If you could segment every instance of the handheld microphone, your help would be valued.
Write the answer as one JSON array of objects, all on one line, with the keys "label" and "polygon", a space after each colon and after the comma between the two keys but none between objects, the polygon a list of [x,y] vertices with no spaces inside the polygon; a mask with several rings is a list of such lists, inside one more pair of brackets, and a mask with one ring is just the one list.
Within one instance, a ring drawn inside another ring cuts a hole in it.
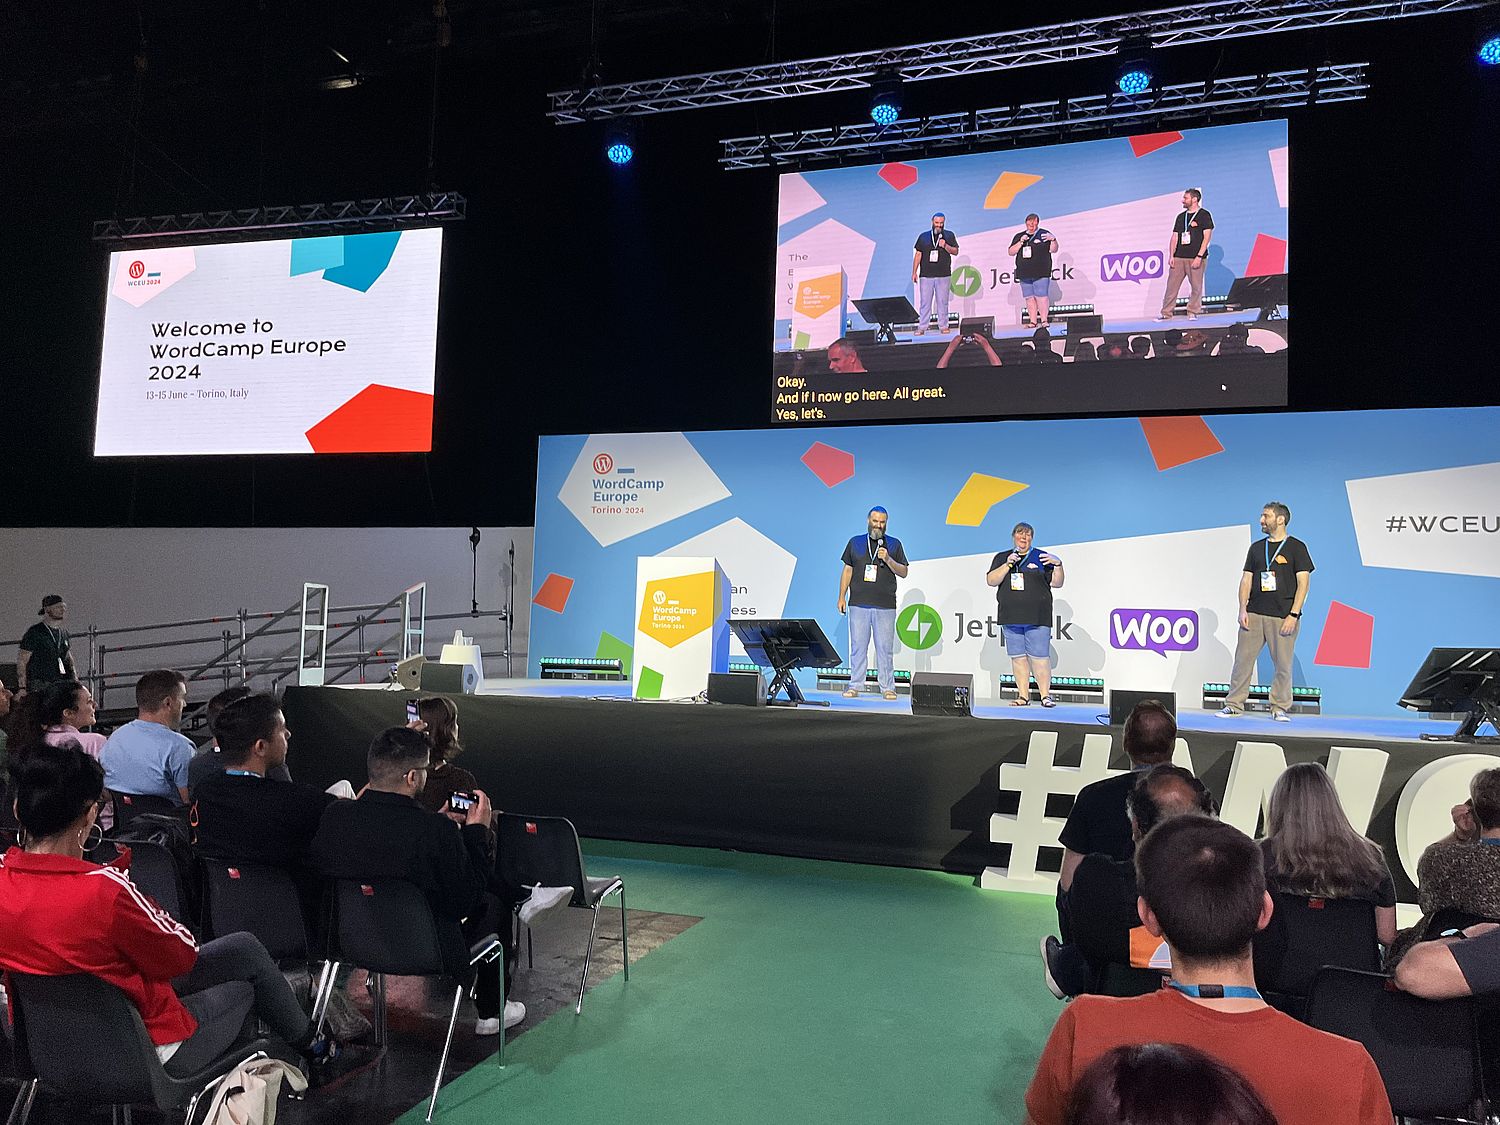
[{"label": "handheld microphone", "polygon": [[[882,547],[884,538],[883,535],[874,536],[873,541],[874,549],[877,553]],[[878,557],[873,560],[879,564],[883,564],[885,560],[880,560]]]}]

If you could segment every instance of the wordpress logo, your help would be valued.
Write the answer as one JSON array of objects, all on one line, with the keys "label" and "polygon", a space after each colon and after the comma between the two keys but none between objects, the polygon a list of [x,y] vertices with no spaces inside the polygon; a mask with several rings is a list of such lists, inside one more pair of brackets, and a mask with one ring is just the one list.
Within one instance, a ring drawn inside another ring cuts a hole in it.
[{"label": "wordpress logo", "polygon": [[593,468],[595,473],[602,474],[608,474],[613,470],[614,466],[613,458],[610,454],[601,452],[594,457],[593,462]]},{"label": "wordpress logo", "polygon": [[896,618],[896,635],[905,647],[915,650],[926,650],[938,643],[942,635],[942,622],[938,611],[926,604],[914,603],[904,608]]},{"label": "wordpress logo", "polygon": [[1110,643],[1113,648],[1125,650],[1149,650],[1164,656],[1170,651],[1196,651],[1199,640],[1199,619],[1196,611],[1160,609],[1122,609],[1112,610],[1110,617]]},{"label": "wordpress logo", "polygon": [[1139,283],[1143,280],[1161,277],[1165,271],[1165,255],[1160,251],[1141,251],[1104,254],[1100,261],[1100,280],[1109,282],[1124,281]]}]

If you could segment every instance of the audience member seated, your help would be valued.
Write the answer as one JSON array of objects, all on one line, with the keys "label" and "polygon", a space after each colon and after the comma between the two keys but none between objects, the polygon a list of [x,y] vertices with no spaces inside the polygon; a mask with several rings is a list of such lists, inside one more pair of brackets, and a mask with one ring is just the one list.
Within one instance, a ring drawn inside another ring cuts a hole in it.
[{"label": "audience member seated", "polygon": [[87,687],[75,680],[53,680],[26,695],[16,707],[10,730],[9,754],[22,757],[31,749],[44,742],[56,745],[68,741],[75,742],[92,757],[99,759],[106,740],[102,734],[83,731],[96,721],[94,700]]},{"label": "audience member seated", "polygon": [[1128,998],[1081,996],[1064,1008],[1050,1036],[1025,1097],[1029,1120],[1037,1125],[1062,1125],[1076,1081],[1095,1060],[1115,1047],[1168,1041],[1197,1048],[1243,1075],[1283,1125],[1390,1125],[1393,1114],[1378,1071],[1363,1046],[1313,1029],[1266,1005],[1255,988],[1251,946],[1253,935],[1268,923],[1273,910],[1257,845],[1234,827],[1204,816],[1181,815],[1162,822],[1141,841],[1135,857],[1142,920],[1150,933],[1167,941],[1173,968],[1171,986],[1150,995]]},{"label": "audience member seated", "polygon": [[[1068,900],[1073,941],[1065,946],[1050,936],[1042,942],[1046,985],[1057,998],[1103,991],[1102,978],[1107,965],[1120,965],[1137,969],[1171,971],[1163,943],[1146,929],[1140,917],[1134,863],[1130,860],[1118,860],[1103,852],[1087,855],[1077,866]],[[1163,819],[1187,813],[1215,816],[1215,801],[1205,786],[1185,768],[1161,763],[1144,774],[1128,774],[1135,782],[1126,799],[1132,841],[1137,844]]]},{"label": "audience member seated", "polygon": [[5,765],[8,745],[8,732],[12,717],[12,710],[15,699],[14,695],[8,686],[0,681],[0,769]]},{"label": "audience member seated", "polygon": [[1424,914],[1415,926],[1402,931],[1387,956],[1386,967],[1390,971],[1413,944],[1431,935],[1427,931],[1439,913],[1460,914],[1475,920],[1500,920],[1500,768],[1479,771],[1470,782],[1470,799],[1452,809],[1454,831],[1425,850],[1418,864],[1418,902]]},{"label": "audience member seated", "polygon": [[[218,716],[228,704],[255,694],[248,686],[239,685],[227,688],[213,696],[206,705],[206,717],[210,733],[210,741],[197,751],[189,764],[188,777],[189,792],[195,792],[201,781],[224,768],[225,764],[220,755],[219,739],[213,734],[214,724]],[[267,777],[282,781],[292,781],[287,765],[283,763],[268,770]]]},{"label": "audience member seated", "polygon": [[1251,1085],[1240,1074],[1198,1050],[1184,1045],[1158,1043],[1115,1048],[1101,1056],[1083,1072],[1075,1085],[1066,1120],[1069,1125],[1277,1125],[1277,1120]]},{"label": "audience member seated", "polygon": [[1328,773],[1320,763],[1312,762],[1290,765],[1274,785],[1268,804],[1266,837],[1260,842],[1269,890],[1323,898],[1370,901],[1375,907],[1377,936],[1382,945],[1390,945],[1396,937],[1396,898],[1393,880],[1381,847],[1358,833],[1349,822]]},{"label": "audience member seated", "polygon": [[[472,979],[467,942],[481,937],[486,913],[509,947],[514,945],[508,908],[498,908],[485,891],[494,868],[494,838],[490,828],[491,804],[482,790],[458,827],[455,816],[426,812],[418,802],[432,764],[425,734],[402,726],[382,731],[372,742],[367,755],[368,784],[357,800],[335,802],[325,811],[310,851],[314,866],[327,878],[364,880],[399,879],[413,883],[425,892],[441,927],[446,972],[460,980]],[[500,1027],[500,967],[491,961],[478,966],[476,997],[478,1035],[498,1034]],[[505,1004],[505,1025],[510,1028],[525,1018],[525,1008],[517,1001]],[[507,973],[515,958],[510,947],[505,960]]]},{"label": "audience member seated", "polygon": [[1446,999],[1470,996],[1483,997],[1500,996],[1500,924],[1487,922],[1473,925],[1456,935],[1418,943],[1404,956],[1394,972],[1395,983],[1401,989],[1426,999]]},{"label": "audience member seated", "polygon": [[12,765],[17,812],[26,845],[8,850],[0,867],[0,965],[9,971],[40,975],[88,973],[120,988],[134,1003],[169,1074],[189,1074],[207,1065],[235,1044],[252,1013],[294,1049],[320,1056],[323,1045],[313,1044],[311,1023],[262,945],[249,934],[232,935],[197,946],[190,932],[139,891],[123,871],[81,858],[94,830],[105,784],[102,767],[75,744],[43,745]]},{"label": "audience member seated", "polygon": [[110,735],[101,757],[107,788],[116,793],[163,797],[177,804],[186,804],[190,795],[188,770],[194,751],[193,743],[178,731],[187,697],[186,680],[182,673],[172,670],[155,670],[145,673],[138,681],[135,689],[138,717],[116,730]]},{"label": "audience member seated", "polygon": [[473,774],[453,764],[453,760],[464,751],[460,741],[458,713],[455,702],[448,697],[434,696],[421,699],[418,704],[418,715],[424,726],[432,763],[424,788],[418,798],[419,803],[428,813],[441,811],[455,792],[474,792],[478,783]]}]

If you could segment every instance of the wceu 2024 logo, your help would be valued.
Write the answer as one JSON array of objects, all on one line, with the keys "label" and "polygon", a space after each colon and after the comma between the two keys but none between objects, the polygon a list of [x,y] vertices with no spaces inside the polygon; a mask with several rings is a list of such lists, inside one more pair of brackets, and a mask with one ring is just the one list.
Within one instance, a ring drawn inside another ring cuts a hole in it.
[{"label": "wceu 2024 logo", "polygon": [[130,279],[125,283],[129,287],[135,287],[158,286],[162,284],[160,271],[148,272],[144,263],[138,259],[131,262],[127,270]]},{"label": "wceu 2024 logo", "polygon": [[1110,616],[1110,643],[1115,649],[1153,651],[1163,656],[1170,651],[1196,651],[1199,641],[1199,619],[1196,611],[1157,609],[1114,609]]}]

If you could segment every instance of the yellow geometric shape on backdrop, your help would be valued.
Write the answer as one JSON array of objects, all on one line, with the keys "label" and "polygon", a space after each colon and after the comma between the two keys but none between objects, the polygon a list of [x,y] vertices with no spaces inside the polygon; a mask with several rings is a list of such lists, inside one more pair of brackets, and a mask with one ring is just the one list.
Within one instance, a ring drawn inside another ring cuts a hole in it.
[{"label": "yellow geometric shape on backdrop", "polygon": [[1026,489],[1030,485],[973,472],[951,502],[945,522],[950,525],[976,527],[982,523],[993,506]]},{"label": "yellow geometric shape on backdrop", "polygon": [[648,581],[641,604],[639,630],[670,649],[712,627],[716,617],[714,571]]},{"label": "yellow geometric shape on backdrop", "polygon": [[1004,209],[1010,207],[1020,192],[1040,181],[1043,176],[1009,171],[1004,171],[997,179],[989,191],[983,205],[985,209]]},{"label": "yellow geometric shape on backdrop", "polygon": [[839,302],[841,283],[841,273],[835,273],[816,278],[804,279],[799,282],[794,302],[796,312],[814,319],[835,308]]}]

